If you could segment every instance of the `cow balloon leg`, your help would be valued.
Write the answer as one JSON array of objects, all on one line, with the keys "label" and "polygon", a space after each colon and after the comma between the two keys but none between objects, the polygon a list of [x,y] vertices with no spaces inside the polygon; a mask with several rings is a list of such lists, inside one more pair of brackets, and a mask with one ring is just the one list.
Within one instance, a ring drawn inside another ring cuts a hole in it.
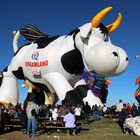
[{"label": "cow balloon leg", "polygon": [[95,96],[94,94],[89,88],[84,79],[82,79],[78,81],[75,85],[75,90],[76,90],[78,94],[81,94],[78,96],[82,97],[82,99],[85,105],[85,102],[86,104],[87,101],[90,106],[91,107],[96,104],[99,106],[100,104],[102,106],[103,105],[99,97]]},{"label": "cow balloon leg", "polygon": [[52,72],[54,73],[49,73],[44,76],[43,78],[49,82],[51,84],[55,91],[58,97],[62,102],[62,104],[66,103],[70,105],[71,106],[76,106],[78,104],[83,104],[83,102],[81,98],[82,97],[79,97],[77,93],[74,89],[69,83],[66,79],[62,74],[57,72]]},{"label": "cow balloon leg", "polygon": [[17,84],[17,80],[12,73],[9,72],[9,69],[7,72],[3,72],[3,76],[2,83],[0,89],[0,102],[8,103],[12,103],[16,105],[18,101],[19,97],[18,89],[17,86],[18,88]]}]

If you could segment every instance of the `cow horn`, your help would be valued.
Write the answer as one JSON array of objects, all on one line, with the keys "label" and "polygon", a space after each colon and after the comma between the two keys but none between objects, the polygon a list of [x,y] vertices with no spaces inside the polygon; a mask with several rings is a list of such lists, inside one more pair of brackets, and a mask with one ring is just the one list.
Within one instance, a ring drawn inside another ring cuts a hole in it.
[{"label": "cow horn", "polygon": [[99,25],[101,21],[104,17],[112,8],[113,7],[108,7],[106,8],[101,11],[94,17],[93,18],[91,22],[91,26],[95,28]]},{"label": "cow horn", "polygon": [[115,22],[107,26],[106,26],[108,30],[109,33],[115,31],[113,30],[117,30],[116,29],[120,24],[122,20],[122,17],[121,13],[119,13],[117,18]]}]

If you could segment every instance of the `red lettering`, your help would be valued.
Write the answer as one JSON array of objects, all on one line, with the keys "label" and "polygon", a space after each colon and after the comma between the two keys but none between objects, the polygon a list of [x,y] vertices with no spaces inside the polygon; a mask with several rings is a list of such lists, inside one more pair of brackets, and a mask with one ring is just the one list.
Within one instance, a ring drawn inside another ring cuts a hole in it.
[{"label": "red lettering", "polygon": [[36,62],[26,61],[25,64],[26,67],[41,67],[49,65],[48,64],[48,60],[46,60],[44,61]]}]

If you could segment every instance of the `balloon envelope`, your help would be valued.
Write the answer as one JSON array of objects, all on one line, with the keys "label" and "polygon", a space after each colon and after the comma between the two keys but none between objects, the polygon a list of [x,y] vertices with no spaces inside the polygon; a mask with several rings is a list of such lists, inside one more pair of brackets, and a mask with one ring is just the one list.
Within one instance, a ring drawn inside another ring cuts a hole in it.
[{"label": "balloon envelope", "polygon": [[139,84],[140,82],[140,76],[138,76],[135,82],[135,84]]},{"label": "balloon envelope", "polygon": [[140,105],[140,89],[139,87],[136,91],[134,97],[135,95],[135,98],[138,102]]}]

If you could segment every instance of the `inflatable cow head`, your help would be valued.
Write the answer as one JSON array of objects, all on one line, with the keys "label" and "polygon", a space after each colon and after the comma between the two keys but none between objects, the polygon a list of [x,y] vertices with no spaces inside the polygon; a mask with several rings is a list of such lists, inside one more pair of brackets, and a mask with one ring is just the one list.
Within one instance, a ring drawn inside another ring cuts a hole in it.
[{"label": "inflatable cow head", "polygon": [[111,7],[107,7],[100,12],[93,18],[91,22],[86,24],[79,28],[80,30],[79,35],[78,33],[76,37],[75,40],[77,46],[81,52],[83,56],[83,60],[87,69],[92,72],[93,71],[100,74],[107,76],[115,76],[120,74],[127,68],[128,64],[128,58],[126,52],[121,48],[112,44],[108,35],[116,29],[119,25],[121,23],[122,17],[121,13],[118,14],[118,16],[117,20],[113,23],[107,26],[104,26],[101,22],[101,21],[106,14],[113,8]]}]

